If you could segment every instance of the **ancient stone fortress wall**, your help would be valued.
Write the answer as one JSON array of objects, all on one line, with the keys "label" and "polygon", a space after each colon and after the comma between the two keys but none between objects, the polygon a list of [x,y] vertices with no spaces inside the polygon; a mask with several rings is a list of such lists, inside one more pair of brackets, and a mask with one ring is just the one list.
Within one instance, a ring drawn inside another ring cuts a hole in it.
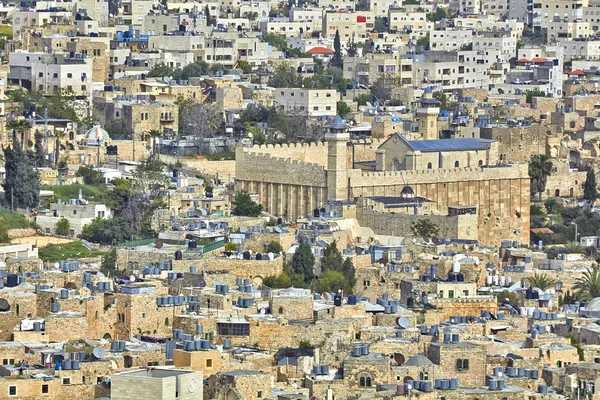
[{"label": "ancient stone fortress wall", "polygon": [[[483,244],[494,244],[503,239],[518,240],[523,243],[528,243],[529,237],[530,181],[526,163],[499,167],[487,168],[468,168],[441,170],[373,172],[367,172],[355,170],[349,171],[351,197],[384,196],[399,196],[404,186],[410,186],[416,195],[433,201],[435,212],[443,215],[447,214],[449,206],[477,206],[478,222],[477,238]],[[520,231],[515,235],[517,227]]]}]

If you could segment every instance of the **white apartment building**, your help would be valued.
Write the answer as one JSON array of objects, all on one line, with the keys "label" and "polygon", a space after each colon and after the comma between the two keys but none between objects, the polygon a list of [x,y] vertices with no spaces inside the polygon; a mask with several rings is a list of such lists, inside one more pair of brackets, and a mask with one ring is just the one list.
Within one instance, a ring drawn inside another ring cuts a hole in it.
[{"label": "white apartment building", "polygon": [[338,99],[338,93],[332,89],[314,89],[292,88],[275,88],[274,91],[274,102],[276,107],[282,111],[300,113],[311,117],[336,116],[336,107]]},{"label": "white apartment building", "polygon": [[509,34],[510,32],[497,31],[495,32],[481,32],[472,38],[473,44],[473,50],[481,52],[486,64],[492,64],[496,62],[506,63],[512,58],[516,56],[516,52],[517,40]]},{"label": "white apartment building", "polygon": [[388,12],[389,27],[390,31],[399,31],[397,32],[408,31],[412,32],[427,31],[433,29],[434,24],[427,21],[426,12],[407,12],[407,10],[403,8],[390,8]]},{"label": "white apartment building", "polygon": [[367,37],[367,33],[371,31],[374,27],[374,23],[375,17],[373,13],[369,11],[358,11],[356,12],[326,12],[323,17],[323,25],[322,36],[327,39],[333,40],[337,31],[339,31],[340,39],[342,43],[353,40],[358,41]]},{"label": "white apartment building", "polygon": [[430,47],[432,50],[443,51],[441,50],[450,51],[458,51],[464,46],[472,42],[474,33],[472,30],[458,30],[447,28],[444,30],[431,30],[429,35],[430,39]]},{"label": "white apartment building", "polygon": [[9,63],[10,69],[8,77],[9,81],[28,89],[38,90],[48,94],[61,89],[71,90],[77,96],[90,98],[92,90],[92,59],[80,54],[59,53],[55,54],[39,53],[32,53],[21,51],[11,53]]},{"label": "white apartment building", "polygon": [[432,86],[437,90],[441,90],[446,91],[463,88],[488,89],[489,79],[487,73],[487,66],[476,51],[469,51],[447,52],[431,51],[421,54],[416,54],[412,56],[413,60],[413,85],[421,87],[424,86]]},{"label": "white apartment building", "polygon": [[38,212],[36,218],[36,222],[45,233],[50,234],[55,233],[56,223],[64,218],[69,221],[71,230],[69,236],[74,237],[78,236],[81,232],[84,226],[90,223],[97,217],[104,218],[108,218],[112,215],[110,210],[105,204],[91,204],[82,199],[73,199],[66,203],[58,203],[50,205],[50,210],[46,212]]}]

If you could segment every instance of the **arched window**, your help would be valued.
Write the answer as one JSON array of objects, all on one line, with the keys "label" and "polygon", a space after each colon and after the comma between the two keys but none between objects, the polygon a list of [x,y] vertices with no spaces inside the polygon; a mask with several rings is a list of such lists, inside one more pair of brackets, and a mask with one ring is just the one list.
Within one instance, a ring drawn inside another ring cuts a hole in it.
[{"label": "arched window", "polygon": [[19,316],[20,312],[20,308],[19,304],[16,304],[15,308],[16,310],[16,315]]},{"label": "arched window", "polygon": [[145,113],[145,120],[148,120],[149,116],[148,118],[148,113]]},{"label": "arched window", "polygon": [[365,372],[364,372],[359,375],[359,386],[362,387],[372,387],[372,379],[370,374]]},{"label": "arched window", "polygon": [[141,113],[140,115],[140,119],[143,120],[144,120],[144,113]]},{"label": "arched window", "polygon": [[284,309],[283,307],[279,307],[278,312],[280,313],[278,314],[282,314],[284,313]]},{"label": "arched window", "polygon": [[421,371],[423,372],[420,372],[420,380],[427,380],[429,379],[428,374],[429,373],[425,371]]},{"label": "arched window", "polygon": [[169,326],[169,319],[167,318],[165,318],[165,326]]},{"label": "arched window", "polygon": [[455,168],[459,168],[460,164],[459,165],[459,161],[455,161],[454,166]]},{"label": "arched window", "polygon": [[396,158],[394,158],[393,161],[393,170],[395,171],[399,171],[400,169],[400,163],[398,159]]},{"label": "arched window", "polygon": [[427,165],[427,169],[432,169],[432,164],[430,161]]},{"label": "arched window", "polygon": [[483,166],[483,160],[479,160],[478,164],[479,166]]}]

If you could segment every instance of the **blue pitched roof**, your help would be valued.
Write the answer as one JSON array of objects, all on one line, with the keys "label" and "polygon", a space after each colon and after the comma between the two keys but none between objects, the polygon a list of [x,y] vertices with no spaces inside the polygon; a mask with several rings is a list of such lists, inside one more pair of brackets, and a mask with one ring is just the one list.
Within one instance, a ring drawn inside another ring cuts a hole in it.
[{"label": "blue pitched roof", "polygon": [[409,146],[413,151],[428,152],[455,151],[478,150],[485,150],[489,149],[491,143],[495,142],[494,140],[475,138],[460,138],[450,139],[428,140],[406,140],[402,135],[398,134]]}]

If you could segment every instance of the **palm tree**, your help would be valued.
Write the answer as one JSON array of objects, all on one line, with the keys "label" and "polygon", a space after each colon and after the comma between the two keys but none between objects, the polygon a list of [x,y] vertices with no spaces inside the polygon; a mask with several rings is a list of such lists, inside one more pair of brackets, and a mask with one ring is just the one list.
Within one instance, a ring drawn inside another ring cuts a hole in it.
[{"label": "palm tree", "polygon": [[552,173],[553,165],[546,155],[533,155],[529,164],[529,173],[531,180],[531,196],[533,197],[538,192],[540,201],[542,194],[545,190],[548,176]]},{"label": "palm tree", "polygon": [[24,145],[24,135],[27,130],[31,128],[31,124],[28,120],[24,119],[19,119],[15,118],[8,121],[7,126],[8,129],[12,129],[13,133],[13,143],[17,142],[17,132],[20,132],[20,145],[22,149]]},{"label": "palm tree", "polygon": [[60,151],[60,146],[61,140],[65,138],[67,136],[66,132],[57,130],[54,132],[55,142],[55,164],[56,168],[58,166]]},{"label": "palm tree", "polygon": [[537,288],[543,291],[545,291],[550,288],[555,286],[556,280],[546,274],[539,274],[535,273],[533,277],[529,277],[524,280],[529,283],[532,288]]},{"label": "palm tree", "polygon": [[153,130],[148,131],[148,135],[152,140],[152,158],[156,157],[157,153],[159,158],[161,157],[157,151],[157,139],[163,136],[162,132],[156,129],[151,129]]},{"label": "palm tree", "polygon": [[587,269],[580,277],[575,280],[575,285],[573,285],[573,289],[575,289],[575,293],[579,299],[584,301],[593,299],[600,296],[600,268],[598,268],[598,264],[594,264],[591,268],[587,268]]}]

